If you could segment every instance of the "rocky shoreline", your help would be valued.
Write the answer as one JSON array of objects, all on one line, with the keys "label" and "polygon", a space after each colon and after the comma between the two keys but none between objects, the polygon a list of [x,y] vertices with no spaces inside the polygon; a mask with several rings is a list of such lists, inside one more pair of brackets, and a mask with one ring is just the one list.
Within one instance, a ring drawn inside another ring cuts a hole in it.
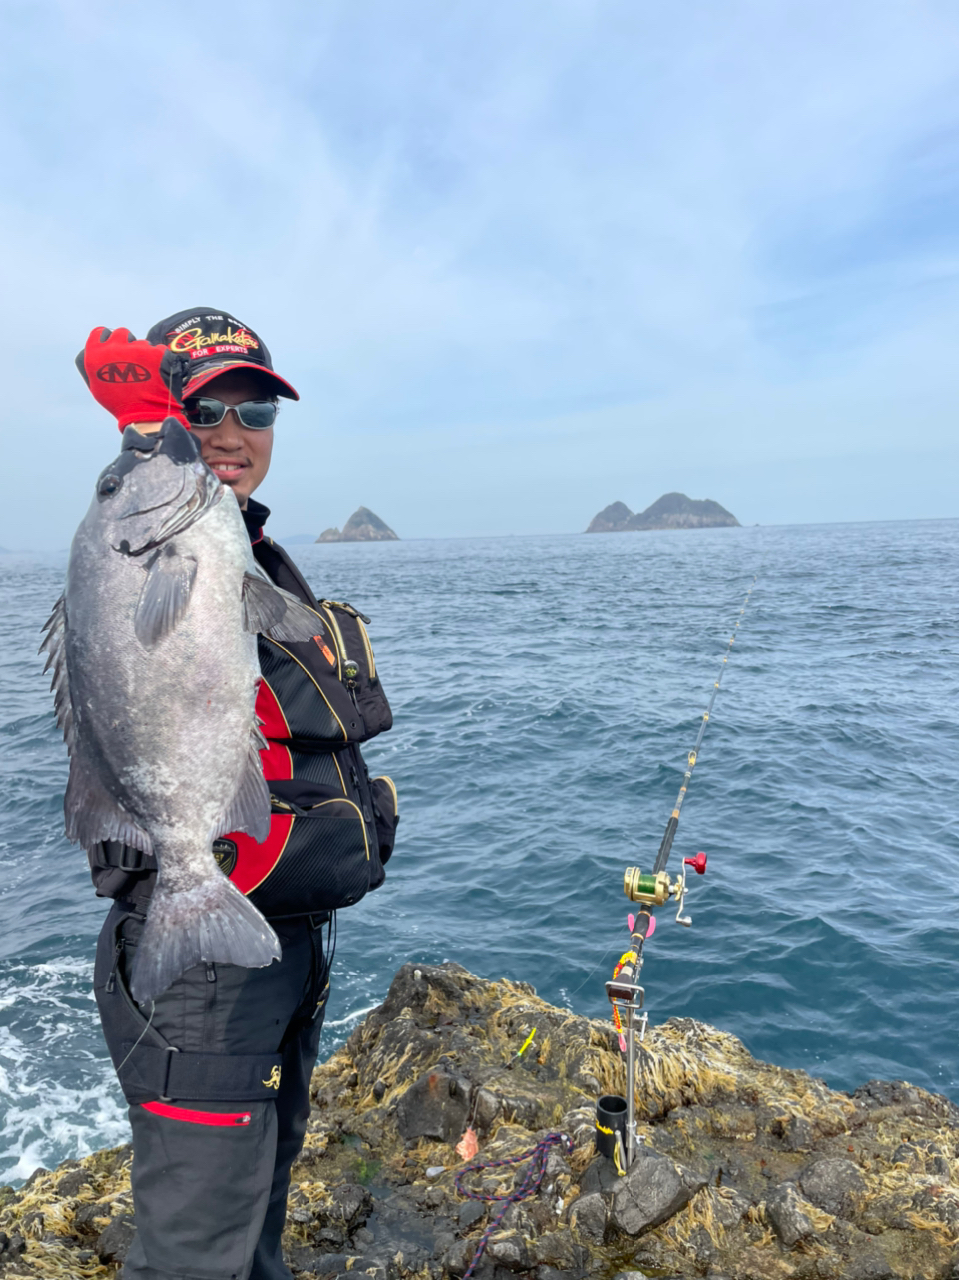
[{"label": "rocky shoreline", "polygon": [[[847,1096],[802,1073],[758,1062],[735,1037],[693,1020],[673,1019],[647,1033],[637,1105],[645,1152],[622,1179],[594,1150],[594,1103],[601,1093],[624,1091],[622,1057],[613,1025],[549,1006],[527,984],[479,979],[455,964],[400,968],[385,1001],[313,1075],[313,1109],[306,1146],[293,1172],[287,1243],[293,1274],[325,1280],[440,1280],[463,1277],[495,1212],[506,1210],[474,1273],[478,1280],[707,1276],[708,1280],[873,1280],[959,1277],[959,1107],[903,1082],[870,1082]],[[129,1189],[130,1149],[122,1147],[34,1174],[22,1188],[0,1188],[0,1276],[114,1277],[135,1229]],[[516,1204],[465,1197],[454,1182],[467,1163],[483,1165],[465,1179],[464,1189],[485,1197],[509,1196],[531,1165],[503,1163],[530,1150],[552,1133],[569,1135],[571,1152],[557,1140],[544,1153],[545,1170],[538,1191]],[[455,1150],[468,1128],[476,1133],[479,1152],[468,1162]]]}]

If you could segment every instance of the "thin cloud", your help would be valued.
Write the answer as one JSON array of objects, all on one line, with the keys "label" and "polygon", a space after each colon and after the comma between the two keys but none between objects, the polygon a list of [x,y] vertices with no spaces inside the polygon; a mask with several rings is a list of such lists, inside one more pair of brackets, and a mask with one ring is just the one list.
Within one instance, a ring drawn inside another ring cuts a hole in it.
[{"label": "thin cloud", "polygon": [[[537,3],[499,10],[485,5],[289,3],[270,13],[250,2],[182,17],[100,0],[35,0],[5,9],[2,152],[8,182],[0,210],[7,399],[4,432],[12,465],[29,469],[38,438],[62,461],[43,481],[44,500],[14,492],[0,544],[63,545],[86,504],[88,483],[116,443],[104,414],[88,400],[71,361],[92,324],[128,324],[141,334],[158,316],[198,303],[228,307],[264,333],[279,367],[305,395],[284,413],[268,496],[286,529],[340,524],[349,510],[319,510],[334,458],[363,457],[364,500],[410,534],[570,530],[615,496],[637,503],[688,483],[758,519],[823,519],[850,513],[833,477],[817,485],[815,460],[873,479],[854,509],[859,516],[924,515],[923,469],[930,465],[909,434],[921,412],[924,441],[948,467],[956,380],[944,335],[957,319],[955,139],[959,45],[950,5],[695,3],[663,10],[626,3]],[[785,482],[784,458],[810,461],[804,489]]]}]

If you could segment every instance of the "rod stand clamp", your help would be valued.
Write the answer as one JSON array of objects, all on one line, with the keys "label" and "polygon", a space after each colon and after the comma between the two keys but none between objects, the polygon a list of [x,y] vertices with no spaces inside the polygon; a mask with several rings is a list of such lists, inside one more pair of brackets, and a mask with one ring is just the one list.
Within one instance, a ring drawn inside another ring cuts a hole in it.
[{"label": "rod stand clamp", "polygon": [[624,1011],[630,1011],[642,1009],[644,1002],[645,992],[643,986],[617,979],[613,979],[606,982],[605,987],[610,1003]]}]

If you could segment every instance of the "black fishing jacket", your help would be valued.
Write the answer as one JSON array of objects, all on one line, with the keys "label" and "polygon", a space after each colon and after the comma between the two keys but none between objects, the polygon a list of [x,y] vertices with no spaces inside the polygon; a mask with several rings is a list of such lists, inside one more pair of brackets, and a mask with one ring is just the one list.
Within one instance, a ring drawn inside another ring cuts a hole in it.
[{"label": "black fishing jacket", "polygon": [[[392,715],[379,679],[363,616],[349,604],[317,599],[287,553],[262,532],[270,510],[250,498],[244,516],[256,560],[275,583],[300,598],[317,616],[316,634],[309,642],[281,643],[260,635],[258,645],[262,678],[255,705],[269,747],[260,753],[271,794],[271,830],[262,844],[243,832],[231,833],[215,841],[213,851],[221,868],[267,917],[313,914],[350,905],[383,882],[398,820],[396,789],[388,777],[370,778],[358,745],[391,727]],[[87,852],[98,895],[127,900],[142,908],[151,896],[157,873],[154,858],[117,842],[103,842]]]}]

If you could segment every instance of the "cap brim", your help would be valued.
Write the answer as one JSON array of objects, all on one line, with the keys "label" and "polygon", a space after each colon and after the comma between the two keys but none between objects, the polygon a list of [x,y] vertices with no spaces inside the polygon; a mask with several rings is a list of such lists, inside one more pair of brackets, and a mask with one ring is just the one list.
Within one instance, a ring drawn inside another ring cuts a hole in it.
[{"label": "cap brim", "polygon": [[240,369],[247,369],[267,380],[274,394],[299,401],[299,394],[288,382],[261,364],[242,360],[225,360],[210,363],[187,380],[183,390],[183,397],[196,395],[202,387],[225,372]]}]

